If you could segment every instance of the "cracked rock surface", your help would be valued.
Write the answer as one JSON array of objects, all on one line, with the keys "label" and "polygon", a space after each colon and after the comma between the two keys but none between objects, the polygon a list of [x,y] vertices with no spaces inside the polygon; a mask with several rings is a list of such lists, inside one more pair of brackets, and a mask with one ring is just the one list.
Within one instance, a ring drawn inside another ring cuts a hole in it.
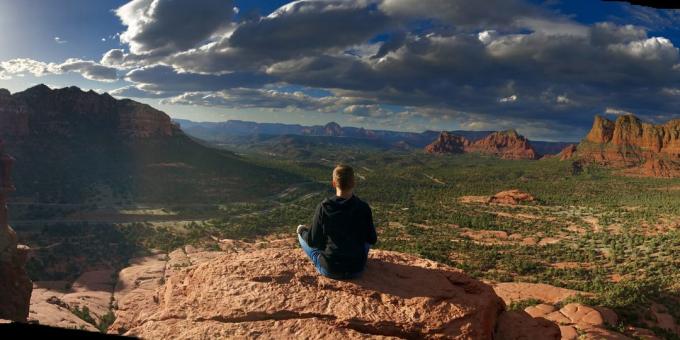
[{"label": "cracked rock surface", "polygon": [[[185,264],[166,267],[165,276],[163,282],[152,279],[155,289],[139,281],[138,288],[127,284],[127,292],[118,298],[119,308],[116,321],[109,332],[153,339],[168,338],[190,338],[194,339],[224,337],[255,338],[432,338],[487,339],[492,338],[498,315],[502,312],[504,304],[491,287],[472,278],[453,268],[406,254],[375,250],[370,252],[366,273],[359,279],[339,281],[319,276],[302,250],[289,243],[252,247],[233,246],[236,250],[195,257]],[[184,254],[173,254],[167,263],[179,263]],[[160,263],[156,263],[156,272],[160,274]]]}]

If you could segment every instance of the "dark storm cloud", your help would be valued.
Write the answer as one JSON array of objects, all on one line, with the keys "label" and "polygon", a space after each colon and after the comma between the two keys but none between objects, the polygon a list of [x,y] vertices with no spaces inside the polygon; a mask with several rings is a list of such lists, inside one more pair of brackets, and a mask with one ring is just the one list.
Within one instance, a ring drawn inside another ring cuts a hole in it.
[{"label": "dark storm cloud", "polygon": [[646,32],[633,28],[604,24],[592,27],[583,35],[554,35],[538,33],[498,35],[492,32],[484,32],[476,36],[465,34],[445,36],[433,35],[411,38],[400,48],[376,62],[367,62],[356,58],[319,56],[283,62],[272,65],[267,72],[286,81],[315,87],[334,88],[344,96],[362,98],[370,97],[377,101],[410,106],[450,108],[487,115],[512,117],[527,120],[535,119],[562,123],[587,124],[593,114],[604,111],[607,106],[633,107],[641,109],[640,103],[649,104],[640,113],[648,113],[653,108],[657,110],[671,110],[678,103],[677,96],[658,98],[661,92],[680,83],[678,49],[667,39],[647,36]]},{"label": "dark storm cloud", "polygon": [[166,60],[175,67],[192,72],[220,72],[226,69],[257,69],[265,67],[274,62],[333,52],[338,53],[351,46],[364,43],[397,22],[373,6],[373,1],[352,0],[332,1],[305,0],[293,2],[282,7],[268,16],[242,23],[236,27],[234,31],[209,44],[174,55]]},{"label": "dark storm cloud", "polygon": [[231,108],[255,108],[278,109],[286,109],[300,111],[321,111],[338,110],[342,104],[342,98],[332,97],[323,97],[319,98],[310,96],[300,92],[286,92],[269,89],[245,89],[241,88],[215,92],[189,92],[170,98],[162,100],[164,104],[198,105],[205,106],[217,106]]},{"label": "dark storm cloud", "polygon": [[193,0],[189,1],[167,0],[133,0],[116,10],[116,14],[127,27],[126,31],[121,34],[120,39],[129,45],[132,53],[139,54],[166,54],[182,51],[193,47],[205,40],[218,31],[228,26],[233,15],[234,1],[224,0]]},{"label": "dark storm cloud", "polygon": [[229,45],[234,48],[241,49],[257,54],[273,55],[277,59],[289,58],[307,55],[314,52],[341,49],[356,44],[360,44],[380,33],[390,24],[391,20],[385,13],[360,1],[343,1],[300,1],[291,3],[279,9],[268,16],[257,21],[247,22],[238,26],[229,39]]},{"label": "dark storm cloud", "polygon": [[196,91],[216,91],[229,88],[246,87],[259,87],[271,81],[271,77],[267,75],[248,72],[235,72],[218,75],[189,73],[181,73],[169,66],[155,65],[141,68],[130,71],[125,77],[126,80],[140,85],[144,90],[157,92]]}]

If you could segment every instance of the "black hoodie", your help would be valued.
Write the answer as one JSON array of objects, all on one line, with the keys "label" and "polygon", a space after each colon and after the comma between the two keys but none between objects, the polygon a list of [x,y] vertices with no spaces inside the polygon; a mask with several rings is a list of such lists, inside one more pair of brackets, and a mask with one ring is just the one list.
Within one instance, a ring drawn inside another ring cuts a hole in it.
[{"label": "black hoodie", "polygon": [[309,232],[302,235],[309,246],[323,251],[320,257],[320,264],[328,271],[332,273],[354,273],[362,271],[367,261],[365,246],[366,242],[373,245],[378,241],[372,217],[372,212],[370,206],[354,195],[348,199],[336,196],[326,199],[318,205]]}]

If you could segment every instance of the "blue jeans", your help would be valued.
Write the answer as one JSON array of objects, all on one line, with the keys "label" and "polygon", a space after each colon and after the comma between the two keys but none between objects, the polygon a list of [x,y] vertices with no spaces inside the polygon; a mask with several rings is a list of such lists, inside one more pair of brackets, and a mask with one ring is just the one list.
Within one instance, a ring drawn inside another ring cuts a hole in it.
[{"label": "blue jeans", "polygon": [[[362,274],[363,270],[359,272],[355,273],[344,273],[346,274],[331,273],[321,266],[319,258],[322,256],[322,250],[315,248],[309,246],[302,236],[298,234],[298,239],[302,249],[303,249],[314,265],[318,273],[324,276],[334,279],[346,279],[357,278]],[[365,251],[367,256],[370,248],[370,243],[365,243]]]}]

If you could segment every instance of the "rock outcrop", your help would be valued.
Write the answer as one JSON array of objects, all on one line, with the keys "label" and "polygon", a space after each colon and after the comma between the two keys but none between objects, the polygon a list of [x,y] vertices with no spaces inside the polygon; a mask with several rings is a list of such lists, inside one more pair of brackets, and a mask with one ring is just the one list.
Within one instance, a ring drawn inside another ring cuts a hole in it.
[{"label": "rock outcrop", "polygon": [[528,140],[524,136],[520,135],[514,130],[494,132],[483,139],[473,143],[466,148],[466,152],[475,152],[492,155],[504,159],[509,159],[516,160],[523,159],[534,160],[540,157],[533,148]]},{"label": "rock outcrop", "polygon": [[453,268],[409,255],[385,251],[371,251],[367,270],[361,278],[347,281],[338,281],[319,276],[303,252],[288,240],[285,245],[270,245],[245,251],[233,250],[215,257],[208,256],[200,261],[183,260],[175,254],[170,254],[176,263],[166,268],[180,268],[165,276],[163,281],[153,280],[136,288],[132,286],[125,296],[135,298],[119,305],[116,322],[108,331],[147,338],[213,338],[217,337],[262,338],[305,338],[310,339],[333,338],[433,338],[488,339],[492,337],[498,316],[505,306],[490,287]]},{"label": "rock outcrop", "polygon": [[515,205],[522,203],[526,203],[535,201],[535,197],[530,194],[517,189],[513,189],[500,192],[488,198],[488,203],[500,204]]},{"label": "rock outcrop", "polygon": [[71,310],[72,306],[62,299],[64,295],[68,294],[71,289],[67,289],[68,282],[64,281],[52,281],[50,282],[35,282],[31,298],[29,321],[33,322],[37,322],[42,325],[64,328],[71,328],[82,329],[90,331],[98,331],[94,326],[75,315]]},{"label": "rock outcrop", "polygon": [[577,303],[570,303],[559,309],[553,305],[549,304],[541,304],[529,307],[523,310],[536,319],[547,320],[559,326],[562,340],[590,339],[633,339],[625,334],[610,330],[610,328],[617,325],[618,321],[618,316],[611,310],[604,308],[599,308],[587,306]]},{"label": "rock outcrop", "polygon": [[492,132],[484,138],[473,142],[463,137],[446,132],[442,132],[436,141],[425,147],[426,153],[443,154],[478,153],[493,156],[505,159],[518,160],[523,159],[534,160],[540,157],[525,137],[520,135],[514,130]]},{"label": "rock outcrop", "polygon": [[600,116],[596,116],[591,130],[584,140],[580,143],[577,149],[577,157],[581,160],[623,170],[623,173],[631,175],[655,177],[680,177],[680,120],[672,120],[664,124],[659,125],[643,122],[638,118],[632,115],[621,115],[614,121]]},{"label": "rock outcrop", "polygon": [[454,135],[448,132],[442,132],[439,136],[437,140],[425,147],[425,151],[428,153],[439,154],[460,154],[465,152],[465,148],[470,145],[470,141],[461,136]]},{"label": "rock outcrop", "polygon": [[11,180],[11,171],[13,158],[4,153],[4,143],[0,139],[0,319],[6,319],[16,321],[26,321],[29,313],[29,307],[32,289],[32,283],[26,272],[25,267],[29,250],[27,246],[18,244],[16,234],[8,224],[6,201],[6,195],[15,190]]},{"label": "rock outcrop", "polygon": [[127,99],[118,100],[107,94],[99,94],[93,91],[85,92],[76,87],[52,89],[44,85],[39,85],[11,95],[7,90],[0,89],[0,136],[15,139],[25,138],[33,134],[53,136],[73,136],[83,131],[112,132],[117,135],[135,138],[144,138],[160,136],[170,136],[180,130],[172,121],[168,115],[147,105]]},{"label": "rock outcrop", "polygon": [[563,161],[571,159],[575,157],[577,151],[577,147],[575,144],[571,144],[565,148],[558,154],[557,153],[556,157]]},{"label": "rock outcrop", "polygon": [[507,282],[505,283],[498,283],[493,285],[494,290],[498,296],[502,298],[507,305],[524,300],[533,299],[542,301],[546,303],[557,304],[562,301],[569,298],[583,293],[583,292],[552,286],[547,284],[514,282]]},{"label": "rock outcrop", "polygon": [[[499,318],[496,330],[495,339],[505,340],[536,339],[559,339],[566,340],[589,339],[619,339],[624,340],[635,339],[656,340],[661,339],[648,329],[629,327],[621,327],[619,317],[613,310],[603,307],[593,307],[577,303],[565,303],[566,300],[577,295],[590,295],[586,293],[552,286],[546,284],[524,283],[513,282],[493,284],[495,292],[504,300],[507,305],[531,299],[543,302],[527,307],[523,310],[514,310],[503,313]],[[651,308],[649,316],[644,320],[658,320],[655,322],[647,321],[649,328],[659,327],[673,332],[675,323],[672,317],[667,313],[657,317],[654,313],[655,305]],[[666,311],[661,306],[660,311]]]}]

